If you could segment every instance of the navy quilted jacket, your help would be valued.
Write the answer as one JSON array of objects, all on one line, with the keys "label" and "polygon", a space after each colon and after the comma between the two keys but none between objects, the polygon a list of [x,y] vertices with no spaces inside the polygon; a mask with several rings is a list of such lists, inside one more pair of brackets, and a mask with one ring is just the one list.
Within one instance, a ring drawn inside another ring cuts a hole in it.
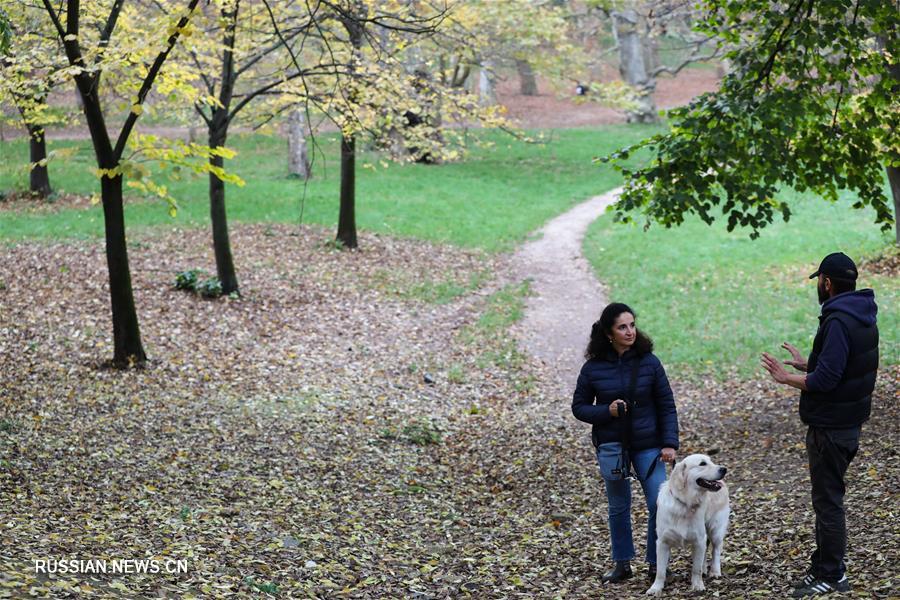
[{"label": "navy quilted jacket", "polygon": [[603,359],[587,360],[581,369],[573,396],[572,411],[576,419],[593,424],[592,437],[597,443],[616,442],[621,441],[620,427],[624,420],[612,416],[609,411],[609,404],[616,399],[625,399],[631,379],[632,361],[639,360],[639,366],[634,404],[631,409],[631,449],[640,450],[657,447],[670,447],[678,450],[678,423],[673,394],[662,364],[654,354],[648,353],[638,357],[630,349],[620,357],[612,351]]}]

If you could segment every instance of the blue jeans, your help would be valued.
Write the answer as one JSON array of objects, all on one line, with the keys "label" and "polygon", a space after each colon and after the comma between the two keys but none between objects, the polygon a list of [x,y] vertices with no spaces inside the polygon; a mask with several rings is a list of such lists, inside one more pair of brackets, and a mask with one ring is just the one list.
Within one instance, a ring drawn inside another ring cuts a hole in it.
[{"label": "blue jeans", "polygon": [[[623,469],[621,445],[617,442],[601,444],[597,450],[597,459],[606,489],[608,501],[608,514],[613,560],[618,561],[632,560],[636,555],[632,538],[631,510],[631,480],[623,480],[620,475],[612,473],[614,469]],[[648,505],[648,515],[646,561],[651,565],[656,565],[656,515],[657,499],[661,485],[666,479],[666,471],[665,464],[658,460],[660,448],[630,451],[631,474],[640,481]],[[649,477],[646,476],[655,460],[657,463]]]}]

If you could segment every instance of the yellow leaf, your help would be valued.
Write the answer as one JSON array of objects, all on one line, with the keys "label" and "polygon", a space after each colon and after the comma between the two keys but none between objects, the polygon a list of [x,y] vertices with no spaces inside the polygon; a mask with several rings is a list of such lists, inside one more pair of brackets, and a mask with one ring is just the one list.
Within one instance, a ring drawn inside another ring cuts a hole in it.
[{"label": "yellow leaf", "polygon": [[140,104],[133,104],[130,111],[136,115],[141,115],[143,111],[143,106]]}]

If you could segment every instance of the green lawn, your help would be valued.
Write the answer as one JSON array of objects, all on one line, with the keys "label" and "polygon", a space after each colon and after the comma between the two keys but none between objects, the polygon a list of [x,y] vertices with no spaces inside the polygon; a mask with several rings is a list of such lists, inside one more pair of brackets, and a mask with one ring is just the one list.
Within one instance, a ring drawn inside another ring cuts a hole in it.
[{"label": "green lawn", "polygon": [[[743,378],[758,372],[757,357],[762,350],[776,351],[782,341],[790,341],[807,350],[815,327],[817,307],[814,285],[805,278],[824,255],[839,248],[857,259],[877,253],[891,242],[891,237],[878,231],[869,212],[850,210],[850,197],[835,204],[791,192],[796,213],[788,224],[777,222],[752,242],[745,232],[726,233],[723,226],[708,227],[696,220],[670,231],[656,225],[646,232],[639,227],[613,224],[609,215],[598,220],[589,232],[584,248],[599,277],[611,288],[611,299],[629,302],[639,312],[641,325],[656,339],[658,352],[669,367],[693,373],[737,371]],[[466,161],[438,166],[408,165],[358,169],[357,220],[361,229],[494,251],[510,250],[546,221],[585,198],[617,186],[621,179],[605,165],[592,164],[591,159],[655,131],[650,127],[615,126],[598,129],[549,130],[546,144],[526,144],[497,133],[487,136],[494,146],[473,149]],[[249,134],[232,138],[239,153],[230,168],[248,181],[244,188],[228,186],[228,209],[231,222],[298,222],[305,185],[285,176],[285,150],[281,139]],[[90,209],[28,212],[0,211],[0,240],[102,236],[102,215],[98,205]],[[196,179],[171,185],[182,206],[173,220],[161,201],[130,200],[125,211],[130,232],[169,225],[209,227],[205,179]],[[305,190],[304,221],[334,227],[337,219],[338,173],[336,137],[324,135],[320,140],[325,159],[317,155],[316,175]],[[898,364],[899,330],[896,310],[900,286],[895,278],[870,276],[863,268],[861,286],[874,288],[879,305],[883,364]],[[51,163],[51,176],[56,189],[85,194],[95,192],[98,183],[92,174],[93,156],[86,143],[60,142],[51,147],[79,147],[75,156]],[[23,166],[27,148],[23,141],[0,144],[0,189],[21,189],[26,180]],[[378,160],[364,152],[357,165]]]},{"label": "green lawn", "polygon": [[[436,166],[410,164],[365,169],[364,162],[376,163],[377,157],[364,153],[357,162],[357,224],[361,229],[497,251],[511,249],[542,223],[581,200],[617,186],[621,178],[607,166],[593,165],[591,159],[651,133],[654,128],[617,126],[600,129],[574,129],[547,132],[547,144],[528,144],[499,133],[486,136],[494,147],[474,148],[466,161]],[[304,190],[303,182],[286,177],[286,148],[283,139],[256,135],[233,136],[230,144],[239,152],[229,168],[248,181],[246,187],[227,186],[227,205],[230,222],[298,222]],[[102,213],[98,205],[90,209],[60,211],[40,214],[0,213],[0,239],[102,236]],[[176,224],[203,226],[208,225],[208,204],[205,178],[170,184],[181,205],[177,218],[170,218],[162,201],[128,202],[125,217],[130,233],[144,227]],[[320,138],[324,159],[317,154],[313,177],[305,191],[303,221],[336,227],[338,209],[339,171],[337,138],[333,135]],[[51,148],[79,146],[76,156],[49,164],[54,189],[83,194],[95,193],[99,186],[92,173],[93,155],[87,143],[57,142]],[[0,145],[0,190],[22,189],[27,182],[23,166],[28,153],[24,140]]]},{"label": "green lawn", "polygon": [[[609,285],[612,300],[630,304],[638,314],[639,326],[654,338],[658,354],[670,370],[697,374],[737,370],[743,378],[760,374],[758,356],[761,351],[780,352],[780,342],[791,341],[805,353],[809,350],[817,323],[818,306],[814,282],[808,279],[823,256],[833,251],[844,251],[856,260],[881,252],[894,236],[881,233],[873,223],[873,213],[850,209],[850,195],[835,204],[788,190],[795,213],[788,224],[777,221],[752,242],[745,231],[726,232],[724,225],[707,226],[695,218],[674,230],[655,225],[645,232],[642,227],[615,225],[608,214],[593,224],[585,241],[585,251],[599,278]],[[900,285],[897,278],[873,276],[862,268],[858,288],[873,287],[879,307],[882,364],[900,363],[900,321],[897,314]]]}]

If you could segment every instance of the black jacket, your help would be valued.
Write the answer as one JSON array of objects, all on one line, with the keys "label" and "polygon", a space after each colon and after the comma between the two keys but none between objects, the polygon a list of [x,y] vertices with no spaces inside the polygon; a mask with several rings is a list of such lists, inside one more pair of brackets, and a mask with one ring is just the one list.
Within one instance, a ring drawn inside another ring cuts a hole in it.
[{"label": "black jacket", "polygon": [[673,394],[663,367],[658,358],[650,352],[638,357],[634,351],[628,350],[620,358],[614,351],[602,359],[593,359],[585,362],[579,375],[573,396],[572,411],[577,419],[592,424],[592,439],[597,443],[616,442],[621,441],[621,424],[626,421],[621,417],[615,418],[609,412],[609,405],[613,400],[626,398],[631,378],[633,360],[639,361],[635,399],[631,412],[630,447],[637,450],[659,447],[670,447],[678,450],[678,423]]},{"label": "black jacket", "polygon": [[878,331],[876,323],[877,308],[872,290],[866,289],[837,295],[823,304],[820,323],[807,364],[807,390],[800,394],[800,416],[804,423],[817,427],[832,428],[844,428],[860,425],[869,418],[871,407],[871,395],[874,389],[878,364]]}]

